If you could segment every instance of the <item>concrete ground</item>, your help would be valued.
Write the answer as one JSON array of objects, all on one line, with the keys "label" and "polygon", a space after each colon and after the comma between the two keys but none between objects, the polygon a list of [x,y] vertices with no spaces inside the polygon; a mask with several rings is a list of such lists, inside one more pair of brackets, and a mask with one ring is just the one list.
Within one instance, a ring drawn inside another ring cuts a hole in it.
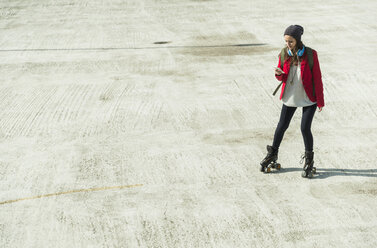
[{"label": "concrete ground", "polygon": [[[60,0],[16,1],[0,1],[0,247],[329,247],[377,247],[377,141],[377,69],[377,38],[376,1],[333,1],[195,0],[170,1],[136,0]],[[301,109],[297,111],[280,147],[279,160],[283,167],[280,173],[263,174],[259,170],[259,163],[266,153],[266,145],[271,144],[282,103],[271,95],[277,84],[273,71],[283,40],[284,29],[292,23],[304,26],[303,42],[318,51],[323,76],[325,103],[324,111],[316,113],[313,123],[315,162],[319,173],[311,180],[301,178],[300,157],[304,150],[300,129]]]}]

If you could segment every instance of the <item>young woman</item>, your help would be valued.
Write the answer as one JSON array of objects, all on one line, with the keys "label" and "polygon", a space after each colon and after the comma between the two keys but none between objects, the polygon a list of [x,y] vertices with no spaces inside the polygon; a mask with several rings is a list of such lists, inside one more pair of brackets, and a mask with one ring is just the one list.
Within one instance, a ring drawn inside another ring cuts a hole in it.
[{"label": "young woman", "polygon": [[[261,161],[261,171],[266,172],[270,172],[271,168],[280,169],[280,164],[276,163],[278,156],[278,150],[284,135],[297,108],[302,106],[301,130],[305,146],[305,163],[302,174],[303,177],[312,177],[315,170],[313,159],[313,137],[311,131],[311,125],[317,106],[320,113],[324,105],[323,87],[317,53],[314,49],[306,48],[302,42],[301,37],[304,31],[303,27],[298,25],[291,25],[284,31],[284,38],[286,45],[279,56],[279,61],[278,66],[275,70],[275,75],[278,80],[282,82],[282,88],[280,98],[283,102],[280,119],[274,134],[273,144],[267,146],[267,156]],[[283,64],[281,63],[282,55],[284,58]]]}]

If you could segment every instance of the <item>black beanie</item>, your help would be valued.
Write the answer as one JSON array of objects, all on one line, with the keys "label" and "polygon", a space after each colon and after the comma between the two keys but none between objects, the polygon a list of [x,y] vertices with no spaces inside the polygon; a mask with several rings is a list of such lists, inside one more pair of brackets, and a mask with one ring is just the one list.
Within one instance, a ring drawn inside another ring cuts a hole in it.
[{"label": "black beanie", "polygon": [[298,25],[292,25],[285,29],[284,35],[288,35],[293,37],[295,38],[297,42],[301,40],[301,36],[304,32],[304,28],[302,26]]}]

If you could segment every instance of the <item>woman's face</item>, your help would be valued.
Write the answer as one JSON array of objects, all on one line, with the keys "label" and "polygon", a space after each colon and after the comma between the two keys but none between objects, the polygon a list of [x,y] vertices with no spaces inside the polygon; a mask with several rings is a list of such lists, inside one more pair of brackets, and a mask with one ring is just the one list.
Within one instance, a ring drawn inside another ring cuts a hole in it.
[{"label": "woman's face", "polygon": [[286,36],[285,34],[284,39],[288,48],[291,50],[295,47],[297,42],[296,43],[296,39],[291,36],[287,35]]}]

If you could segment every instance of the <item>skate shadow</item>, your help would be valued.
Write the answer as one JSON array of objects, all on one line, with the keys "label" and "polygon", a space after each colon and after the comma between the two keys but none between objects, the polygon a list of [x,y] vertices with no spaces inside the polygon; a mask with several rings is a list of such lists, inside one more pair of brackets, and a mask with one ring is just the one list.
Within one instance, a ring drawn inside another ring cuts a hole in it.
[{"label": "skate shadow", "polygon": [[[335,176],[348,176],[369,177],[377,177],[377,169],[368,169],[364,170],[356,169],[347,169],[325,168],[318,168],[317,166],[317,171],[314,175],[313,179],[323,179]],[[297,172],[301,172],[303,168],[281,168],[281,170],[274,170],[270,173],[278,173],[276,174],[284,173]]]},{"label": "skate shadow", "polygon": [[269,173],[278,173],[276,174],[286,173],[298,171],[302,171],[302,168],[282,168],[279,170],[274,170]]},{"label": "skate shadow", "polygon": [[377,177],[377,169],[367,169],[363,170],[357,169],[345,169],[325,168],[317,168],[317,172],[314,177],[313,179],[324,179],[329,177],[338,176],[349,176],[368,177]]}]

